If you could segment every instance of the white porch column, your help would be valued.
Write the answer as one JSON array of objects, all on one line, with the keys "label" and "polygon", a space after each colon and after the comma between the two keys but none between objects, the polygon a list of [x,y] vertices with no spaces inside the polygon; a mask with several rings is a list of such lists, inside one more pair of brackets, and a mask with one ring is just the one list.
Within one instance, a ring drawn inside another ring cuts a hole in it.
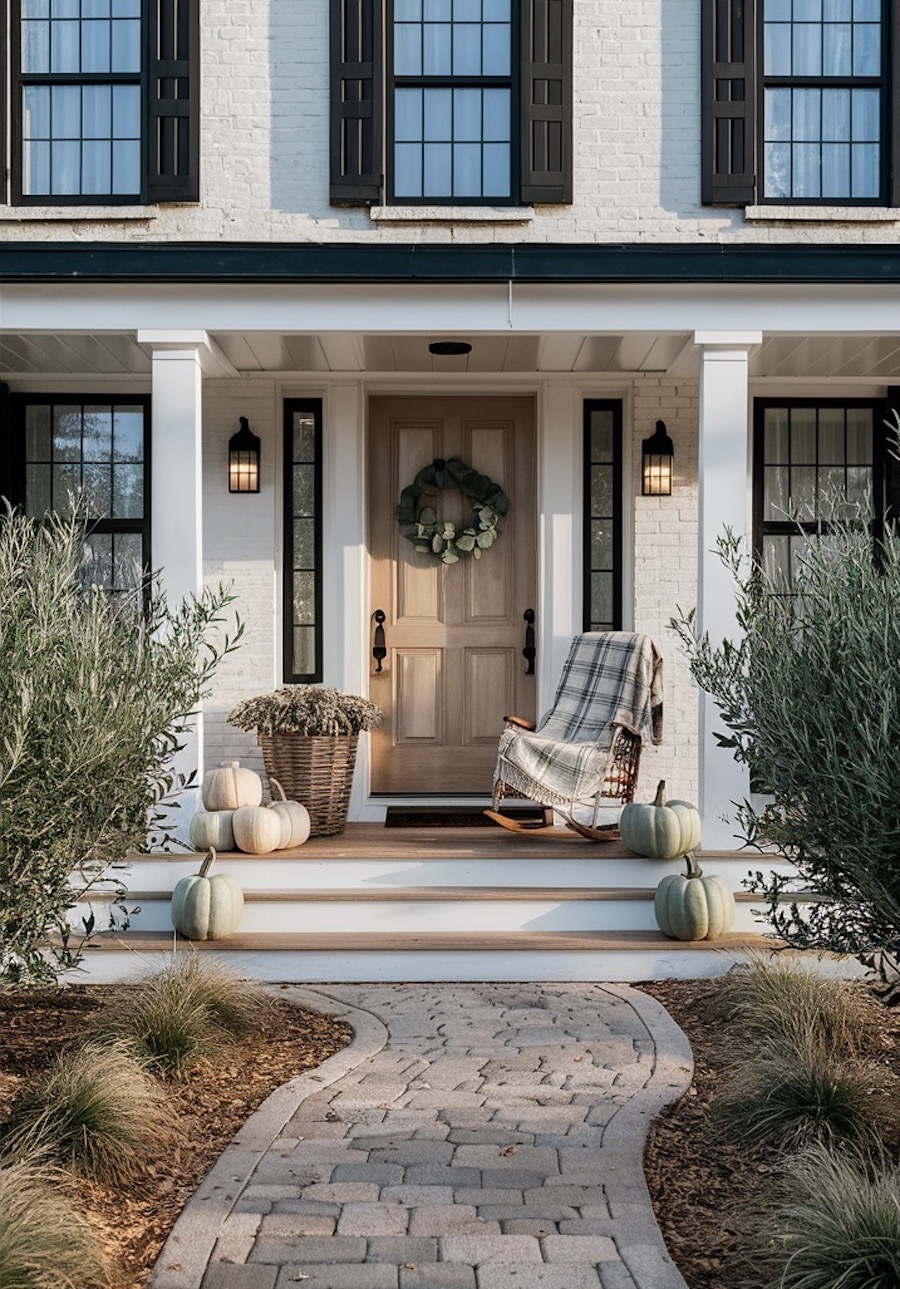
[{"label": "white porch column", "polygon": [[[699,436],[699,525],[698,628],[708,633],[714,643],[736,634],[735,591],[730,577],[718,558],[715,544],[727,526],[739,537],[748,533],[750,455],[748,373],[749,352],[763,340],[760,332],[695,332],[694,341],[700,350]],[[700,811],[702,819],[704,849],[736,848],[735,802],[743,800],[749,793],[749,777],[746,767],[737,763],[728,751],[717,746],[712,731],[724,729],[715,703],[701,690],[699,702],[700,737],[699,748]]]},{"label": "white porch column", "polygon": [[[138,331],[137,341],[151,347],[152,369],[151,541],[153,562],[172,608],[187,596],[200,594],[203,583],[202,504],[202,358],[210,353],[208,337],[204,331]],[[181,794],[180,809],[172,815],[172,828],[185,840],[191,816],[199,806],[199,786],[203,773],[203,713],[197,715],[183,751],[176,757],[176,768],[185,776],[196,770],[196,787]]]}]

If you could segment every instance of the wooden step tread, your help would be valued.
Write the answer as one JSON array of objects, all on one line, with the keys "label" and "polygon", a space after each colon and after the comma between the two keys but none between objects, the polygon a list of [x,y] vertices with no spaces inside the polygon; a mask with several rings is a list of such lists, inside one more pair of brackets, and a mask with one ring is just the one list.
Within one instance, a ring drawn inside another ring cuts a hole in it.
[{"label": "wooden step tread", "polygon": [[[756,933],[731,932],[713,941],[685,942],[667,939],[658,931],[535,931],[392,933],[375,932],[329,933],[238,933],[222,940],[190,942],[179,939],[178,944],[200,950],[225,951],[313,953],[396,952],[543,952],[679,951],[688,949],[722,951],[772,948],[779,943]],[[171,932],[101,933],[84,948],[86,952],[150,952],[171,950],[174,936]]]},{"label": "wooden step tread", "polygon": [[[607,901],[626,900],[641,901],[654,900],[655,887],[473,887],[412,887],[324,888],[244,889],[243,894],[246,903],[382,903],[423,902],[446,903],[484,902],[526,902]],[[172,891],[128,890],[125,903],[149,903],[171,899]],[[738,902],[761,902],[761,895],[740,890],[733,893]],[[789,895],[789,900],[803,902],[812,898],[810,892],[794,892]],[[111,898],[114,892],[94,892],[92,898],[108,893]]]}]

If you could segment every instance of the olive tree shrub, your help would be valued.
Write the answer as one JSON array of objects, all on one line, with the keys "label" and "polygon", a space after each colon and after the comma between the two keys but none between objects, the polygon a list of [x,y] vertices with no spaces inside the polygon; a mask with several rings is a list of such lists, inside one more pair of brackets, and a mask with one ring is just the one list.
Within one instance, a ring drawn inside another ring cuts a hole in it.
[{"label": "olive tree shrub", "polygon": [[[692,612],[672,622],[685,646],[695,681],[717,702],[726,731],[715,737],[750,769],[753,796],[735,806],[746,843],[761,848],[773,845],[795,862],[798,880],[758,872],[747,885],[765,896],[770,926],[792,946],[874,957],[882,971],[893,971],[900,957],[900,538],[890,533],[875,543],[866,530],[847,522],[796,542],[793,595],[771,580],[730,531],[718,543],[720,556],[734,578],[737,592],[737,638],[717,644],[695,630]],[[813,888],[820,899],[801,914],[789,893]]]},{"label": "olive tree shrub", "polygon": [[[221,629],[221,612],[232,598],[221,586],[171,608],[154,578],[144,597],[109,594],[83,581],[85,529],[82,515],[29,518],[8,508],[0,517],[0,981],[46,980],[81,960],[69,924],[70,911],[99,889],[124,897],[121,873],[128,850],[167,843],[164,821],[178,793],[191,782],[174,768],[173,760],[221,657],[236,647],[242,625],[230,636]],[[94,928],[92,915],[82,928],[88,936]]]}]

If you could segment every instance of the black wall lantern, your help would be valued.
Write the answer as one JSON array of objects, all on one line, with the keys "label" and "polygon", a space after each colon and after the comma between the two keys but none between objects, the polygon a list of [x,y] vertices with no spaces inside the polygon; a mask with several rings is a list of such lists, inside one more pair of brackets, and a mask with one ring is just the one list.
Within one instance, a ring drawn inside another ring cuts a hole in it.
[{"label": "black wall lantern", "polygon": [[662,420],[657,420],[654,434],[642,441],[642,495],[669,496],[672,492],[673,460],[674,454],[672,441],[666,431],[666,426]]},{"label": "black wall lantern", "polygon": [[229,493],[258,493],[260,489],[260,439],[250,431],[247,417],[240,417],[240,430],[230,438],[228,448],[229,476]]}]

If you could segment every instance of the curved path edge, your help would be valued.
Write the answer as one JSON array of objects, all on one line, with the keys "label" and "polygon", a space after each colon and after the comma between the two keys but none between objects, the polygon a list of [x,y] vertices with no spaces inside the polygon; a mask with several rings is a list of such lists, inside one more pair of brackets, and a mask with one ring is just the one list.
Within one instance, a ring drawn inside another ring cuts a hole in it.
[{"label": "curved path edge", "polygon": [[616,1239],[620,1254],[636,1283],[644,1289],[688,1289],[686,1282],[672,1259],[656,1220],[643,1166],[644,1147],[653,1122],[665,1107],[681,1099],[691,1085],[694,1067],[693,1052],[686,1036],[657,998],[625,985],[604,983],[602,988],[626,1001],[637,1014],[654,1041],[655,1057],[652,1076],[639,1095],[625,1103],[607,1127],[604,1139],[604,1156],[610,1150],[616,1158],[616,1183],[609,1188],[610,1202],[616,1222]]},{"label": "curved path edge", "polygon": [[388,1041],[388,1030],[376,1016],[320,991],[296,985],[271,991],[277,997],[350,1023],[355,1033],[350,1043],[318,1066],[294,1078],[272,1092],[244,1124],[213,1165],[183,1209],[159,1255],[151,1276],[151,1289],[199,1289],[221,1229],[260,1160],[304,1099],[332,1084],[382,1049]]}]

